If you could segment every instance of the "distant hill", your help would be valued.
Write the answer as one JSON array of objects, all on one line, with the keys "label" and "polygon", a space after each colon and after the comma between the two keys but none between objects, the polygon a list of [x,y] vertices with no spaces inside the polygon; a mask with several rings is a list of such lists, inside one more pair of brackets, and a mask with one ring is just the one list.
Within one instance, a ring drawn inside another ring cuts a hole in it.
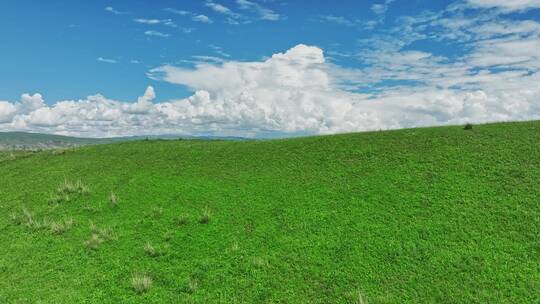
[{"label": "distant hill", "polygon": [[219,140],[247,140],[244,138],[236,137],[202,136],[198,137],[194,136],[186,136],[165,134],[165,135],[134,136],[130,137],[100,138],[84,138],[38,133],[16,132],[0,132],[0,150],[43,150],[88,145],[140,140],[149,139],[153,140],[158,139],[168,140],[183,139]]},{"label": "distant hill", "polygon": [[20,132],[0,132],[0,150],[39,150],[57,148],[78,146],[92,144],[111,143],[120,140],[118,139],[101,139],[81,138],[47,134]]}]

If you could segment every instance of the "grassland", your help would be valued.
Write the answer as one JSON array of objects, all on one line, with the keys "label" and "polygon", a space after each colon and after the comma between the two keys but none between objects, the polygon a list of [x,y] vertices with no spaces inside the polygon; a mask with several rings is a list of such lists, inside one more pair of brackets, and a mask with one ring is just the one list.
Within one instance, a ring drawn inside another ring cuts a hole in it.
[{"label": "grassland", "polygon": [[81,147],[58,153],[51,151],[0,156],[0,303],[540,303],[540,122],[477,125],[471,130],[455,127],[432,128],[267,141],[238,142],[189,140],[163,141],[156,140]]}]

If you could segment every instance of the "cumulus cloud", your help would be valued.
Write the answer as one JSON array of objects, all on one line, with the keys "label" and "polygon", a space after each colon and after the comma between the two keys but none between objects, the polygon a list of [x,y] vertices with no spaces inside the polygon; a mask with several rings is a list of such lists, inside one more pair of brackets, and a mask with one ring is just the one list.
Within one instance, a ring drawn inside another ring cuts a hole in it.
[{"label": "cumulus cloud", "polygon": [[[536,119],[540,119],[540,23],[536,21],[505,19],[506,11],[495,9],[465,18],[469,6],[454,6],[445,11],[398,19],[396,27],[359,41],[360,50],[347,52],[347,60],[358,60],[360,68],[344,68],[330,61],[321,48],[301,44],[258,61],[242,62],[209,56],[194,56],[190,67],[163,65],[150,70],[147,75],[153,79],[189,88],[194,93],[186,98],[156,103],[156,93],[151,86],[134,102],[111,100],[99,94],[80,100],[66,100],[47,105],[40,94],[23,94],[17,102],[0,101],[0,130],[31,131],[83,136],[113,136],[173,133],[199,135],[276,136],[319,134],[438,125]],[[426,39],[464,45],[461,55],[451,58],[414,48],[414,42]],[[210,45],[216,53],[226,55],[220,47]]]},{"label": "cumulus cloud", "polygon": [[[67,100],[46,106],[41,95],[22,95],[19,102],[0,102],[0,127],[4,130],[21,130],[83,136],[110,136],[170,133],[200,135],[281,136],[296,134],[320,134],[422,126],[512,120],[540,119],[540,102],[539,73],[512,70],[472,72],[425,52],[413,51],[404,52],[395,62],[390,56],[366,71],[346,69],[327,61],[321,48],[302,44],[261,61],[246,62],[228,61],[202,61],[192,68],[165,65],[151,70],[148,75],[154,79],[188,87],[196,93],[187,98],[155,103],[156,93],[152,87],[148,87],[143,95],[131,103],[112,100],[98,94],[81,100]],[[380,92],[362,92],[348,90],[342,83],[353,79],[357,82],[374,83],[381,81],[371,73],[396,77],[423,74],[433,78],[419,85],[390,87]],[[389,64],[401,64],[385,70],[377,66],[385,61]],[[452,75],[447,77],[437,76],[438,73]],[[393,70],[394,74],[383,74]]]}]

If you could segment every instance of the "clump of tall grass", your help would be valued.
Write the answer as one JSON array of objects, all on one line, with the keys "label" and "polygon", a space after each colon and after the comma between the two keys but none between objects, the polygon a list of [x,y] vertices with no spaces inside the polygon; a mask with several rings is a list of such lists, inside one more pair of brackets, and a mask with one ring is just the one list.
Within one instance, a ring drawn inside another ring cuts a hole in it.
[{"label": "clump of tall grass", "polygon": [[74,221],[72,218],[68,218],[61,221],[50,221],[49,226],[51,233],[59,235],[71,229],[74,225]]},{"label": "clump of tall grass", "polygon": [[131,280],[132,286],[135,291],[136,292],[140,294],[144,293],[150,290],[151,287],[153,282],[151,277],[145,274],[136,274],[134,275],[133,275]]},{"label": "clump of tall grass", "polygon": [[83,184],[81,180],[78,180],[74,185],[77,192],[82,195],[85,195],[90,193],[90,190],[88,186],[84,184]]},{"label": "clump of tall grass", "polygon": [[17,225],[22,225],[29,229],[38,230],[49,230],[53,234],[62,234],[67,231],[71,229],[74,225],[74,220],[71,218],[60,220],[50,220],[46,218],[40,219],[35,217],[33,212],[23,207],[22,214],[19,214],[15,212],[11,212],[9,216],[12,221]]},{"label": "clump of tall grass", "polygon": [[471,123],[467,123],[464,127],[463,129],[466,130],[471,130],[473,129],[473,125]]},{"label": "clump of tall grass", "polygon": [[188,222],[189,221],[187,216],[182,215],[182,216],[177,217],[175,220],[175,224],[179,226],[182,226],[187,224]]},{"label": "clump of tall grass", "polygon": [[149,241],[147,241],[144,246],[144,250],[146,254],[147,254],[151,257],[155,257],[159,255],[159,254],[155,248],[152,245]]},{"label": "clump of tall grass", "polygon": [[109,201],[113,207],[117,207],[119,202],[118,196],[112,191],[111,191],[109,195]]},{"label": "clump of tall grass", "polygon": [[86,246],[91,249],[96,250],[98,249],[99,245],[103,243],[104,242],[103,240],[98,234],[92,233],[90,237],[85,243]]},{"label": "clump of tall grass", "polygon": [[116,236],[114,234],[112,229],[107,227],[108,228],[99,228],[92,222],[90,222],[90,233],[91,233],[90,237],[85,243],[85,244],[88,248],[96,250],[102,243],[113,240],[116,240]]},{"label": "clump of tall grass", "polygon": [[59,204],[63,202],[70,202],[70,195],[75,194],[86,195],[90,193],[89,187],[82,183],[81,179],[74,183],[71,182],[64,178],[64,182],[61,185],[57,187],[56,192],[50,195],[48,202],[50,204]]},{"label": "clump of tall grass", "polygon": [[184,284],[183,288],[182,286],[182,291],[186,293],[193,294],[198,288],[198,281],[196,278],[190,277]]},{"label": "clump of tall grass", "polygon": [[66,179],[65,179],[63,183],[58,187],[56,192],[59,194],[70,194],[76,192],[76,188],[75,185]]},{"label": "clump of tall grass", "polygon": [[211,213],[209,209],[207,208],[206,207],[203,213],[199,219],[199,223],[204,224],[208,224],[211,220]]}]

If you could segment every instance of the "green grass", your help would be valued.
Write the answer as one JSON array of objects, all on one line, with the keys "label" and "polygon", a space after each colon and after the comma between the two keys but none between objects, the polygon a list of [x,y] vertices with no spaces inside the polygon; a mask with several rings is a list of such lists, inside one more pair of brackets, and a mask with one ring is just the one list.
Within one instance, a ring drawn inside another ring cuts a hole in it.
[{"label": "green grass", "polygon": [[[0,303],[476,303],[540,303],[540,122],[482,125],[475,125],[472,130],[463,130],[463,126],[379,132],[281,140],[236,142],[186,140],[133,142],[68,149],[62,154],[48,151],[18,155],[14,158],[0,156]],[[75,223],[60,233],[25,225],[24,207],[36,223]],[[70,190],[68,201],[48,202],[64,186],[83,184],[88,191]],[[116,204],[111,204],[111,192],[116,196]],[[148,244],[159,254],[151,254]]]}]

